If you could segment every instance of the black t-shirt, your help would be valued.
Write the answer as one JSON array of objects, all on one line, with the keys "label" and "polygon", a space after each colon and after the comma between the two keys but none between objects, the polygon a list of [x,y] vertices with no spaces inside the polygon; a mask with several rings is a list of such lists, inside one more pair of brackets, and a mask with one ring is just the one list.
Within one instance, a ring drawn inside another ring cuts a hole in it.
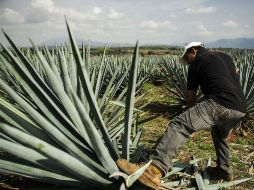
[{"label": "black t-shirt", "polygon": [[248,112],[245,98],[240,84],[238,75],[236,73],[236,68],[231,57],[226,54],[219,52],[209,51],[201,47],[194,61],[190,63],[190,66],[188,71],[187,90],[197,90],[199,85],[200,85],[202,91],[206,98],[210,98],[222,105],[230,109],[234,109],[244,113]]}]

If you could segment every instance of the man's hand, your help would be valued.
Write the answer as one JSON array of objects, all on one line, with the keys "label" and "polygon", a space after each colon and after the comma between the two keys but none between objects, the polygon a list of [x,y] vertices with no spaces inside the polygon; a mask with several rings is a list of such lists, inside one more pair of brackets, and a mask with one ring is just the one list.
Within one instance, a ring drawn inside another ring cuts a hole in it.
[{"label": "man's hand", "polygon": [[197,90],[187,90],[187,104],[189,108],[193,107],[195,105],[196,101],[196,96]]}]

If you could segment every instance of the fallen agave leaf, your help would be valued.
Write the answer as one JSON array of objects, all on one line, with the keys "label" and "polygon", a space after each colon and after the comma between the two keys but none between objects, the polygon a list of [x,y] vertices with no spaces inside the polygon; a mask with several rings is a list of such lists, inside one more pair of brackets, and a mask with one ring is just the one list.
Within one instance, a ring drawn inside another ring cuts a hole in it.
[{"label": "fallen agave leaf", "polygon": [[149,162],[135,172],[128,177],[126,183],[127,188],[131,186],[132,186],[132,185],[145,171],[149,166],[151,164],[152,160],[149,161]]},{"label": "fallen agave leaf", "polygon": [[126,190],[125,184],[123,183],[122,183],[119,190]]},{"label": "fallen agave leaf", "polygon": [[198,188],[198,190],[205,190],[206,189],[204,183],[204,182],[201,175],[199,174],[201,173],[197,173],[195,176],[196,181]]},{"label": "fallen agave leaf", "polygon": [[109,178],[119,177],[123,177],[125,179],[129,178],[127,177],[129,176],[125,173],[118,171],[120,172],[115,172],[110,175]]},{"label": "fallen agave leaf", "polygon": [[252,164],[248,170],[248,175],[249,173],[252,177],[254,174],[254,164]]},{"label": "fallen agave leaf", "polygon": [[169,182],[164,182],[160,185],[165,188],[169,188],[178,187],[180,183],[180,181],[173,181]]},{"label": "fallen agave leaf", "polygon": [[210,165],[211,167],[211,157],[210,157],[207,162],[206,168],[205,169],[203,173],[203,179],[205,186],[208,185],[209,185],[210,181],[210,177],[207,172],[207,169]]},{"label": "fallen agave leaf", "polygon": [[164,178],[166,178],[184,169],[190,165],[194,164],[200,161],[201,160],[203,159],[196,159],[194,160],[190,160],[189,163],[181,164],[183,163],[174,163],[174,165],[172,171],[168,172],[165,176]]},{"label": "fallen agave leaf", "polygon": [[252,152],[245,158],[245,162],[249,160],[253,155],[254,157],[254,152]]},{"label": "fallen agave leaf", "polygon": [[251,180],[253,178],[244,178],[246,179],[235,180],[230,182],[226,182],[215,184],[210,185],[206,186],[206,190],[219,190],[221,188],[226,188],[237,185],[244,182]]}]

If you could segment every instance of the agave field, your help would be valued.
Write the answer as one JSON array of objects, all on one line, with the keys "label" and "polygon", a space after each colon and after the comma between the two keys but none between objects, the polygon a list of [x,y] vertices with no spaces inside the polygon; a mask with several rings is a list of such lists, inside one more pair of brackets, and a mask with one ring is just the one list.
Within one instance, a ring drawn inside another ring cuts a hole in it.
[{"label": "agave field", "polygon": [[[142,153],[141,139],[143,130],[139,125],[154,118],[140,118],[144,108],[149,103],[143,103],[142,99],[147,95],[141,90],[144,83],[163,83],[171,94],[174,105],[179,105],[181,110],[186,110],[186,85],[187,67],[179,64],[178,56],[169,55],[140,57],[138,42],[134,49],[133,55],[107,55],[105,47],[103,55],[91,56],[89,46],[82,45],[81,50],[77,45],[70,27],[66,21],[69,38],[69,42],[49,50],[46,45],[37,47],[31,39],[32,48],[20,49],[12,40],[5,31],[2,31],[9,43],[10,48],[1,43],[0,50],[0,167],[1,173],[8,173],[56,185],[50,189],[110,189],[114,190],[121,189],[145,189],[135,182],[149,165],[151,161],[135,173],[129,176],[121,172],[116,165],[116,159],[123,158],[135,162],[141,161]],[[203,158],[195,159],[183,164],[174,159],[174,169],[163,178],[162,189],[206,189],[210,190],[233,186],[251,179],[252,178],[239,179],[232,182],[211,183],[205,169],[201,171],[198,168],[198,162]],[[225,52],[232,56],[238,69],[241,84],[248,103],[248,114],[245,121],[252,120],[254,112],[254,52],[250,50],[232,50]],[[199,92],[199,100],[202,100],[202,92]],[[208,167],[211,163],[210,158],[207,162]]]}]

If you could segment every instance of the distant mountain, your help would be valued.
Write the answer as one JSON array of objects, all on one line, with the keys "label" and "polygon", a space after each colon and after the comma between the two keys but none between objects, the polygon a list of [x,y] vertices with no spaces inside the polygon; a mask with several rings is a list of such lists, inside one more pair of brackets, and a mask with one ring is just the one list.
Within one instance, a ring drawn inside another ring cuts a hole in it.
[{"label": "distant mountain", "polygon": [[[220,39],[216,41],[212,42],[205,43],[205,47],[210,48],[233,48],[250,49],[254,49],[254,38],[237,38],[235,39]],[[106,47],[134,47],[135,45],[136,44],[128,43],[122,43],[108,42],[92,41],[77,39],[77,42],[80,47],[82,43],[86,44],[86,46],[89,42],[91,47],[96,47],[94,48],[100,47],[104,47],[106,44]],[[180,48],[185,46],[185,44],[178,44],[180,43],[172,44],[149,44],[145,43],[147,44],[139,44],[143,47],[152,47],[156,48],[161,47],[167,48],[176,47],[180,47]],[[52,39],[54,40],[49,40],[45,42],[48,46],[53,47],[55,47],[55,45],[59,45],[67,43],[67,39]]]},{"label": "distant mountain", "polygon": [[205,44],[205,47],[212,48],[233,48],[250,49],[254,49],[254,38],[237,38],[235,39],[220,39],[214,42],[209,43]]},{"label": "distant mountain", "polygon": [[[254,38],[236,38],[234,39],[220,39],[213,42],[204,42],[205,46],[205,47],[210,48],[231,48],[248,49],[254,49]],[[174,44],[167,45],[165,44],[148,44],[142,45],[145,47],[155,47],[174,48],[182,48],[187,44],[180,43],[176,43]]]},{"label": "distant mountain", "polygon": [[[92,41],[77,39],[76,41],[79,46],[81,46],[83,42],[86,45],[90,44],[91,47],[105,47],[103,46],[110,47],[131,47],[135,45],[128,43],[122,43],[108,42]],[[64,44],[69,41],[66,39],[56,39],[52,40],[49,40],[45,42],[47,46],[52,46]]]}]

